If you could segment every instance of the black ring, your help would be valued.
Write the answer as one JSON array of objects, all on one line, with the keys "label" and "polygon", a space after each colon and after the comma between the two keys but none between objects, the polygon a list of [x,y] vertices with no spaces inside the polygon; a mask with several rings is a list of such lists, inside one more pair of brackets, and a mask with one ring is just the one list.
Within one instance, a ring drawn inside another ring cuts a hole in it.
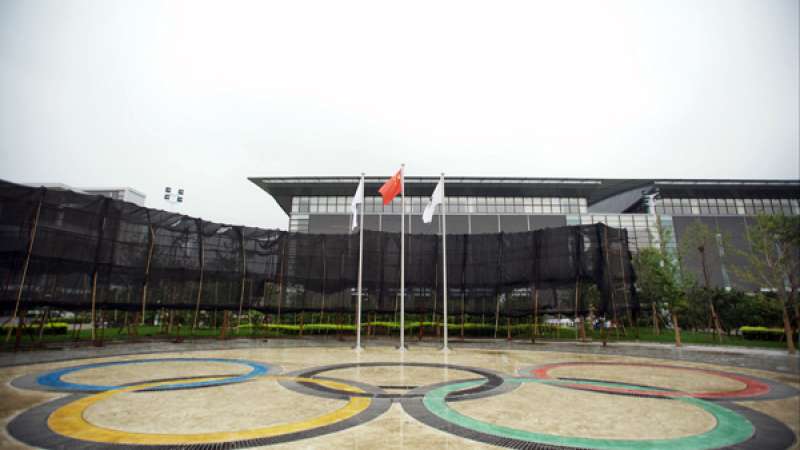
[{"label": "black ring", "polygon": [[[487,381],[476,387],[453,393],[447,396],[449,401],[472,399],[506,392],[516,387],[508,386],[501,375],[493,371],[466,366],[432,363],[418,363],[410,362],[406,363],[388,362],[367,362],[365,363],[347,363],[317,367],[291,372],[288,376],[307,378],[317,377],[322,373],[337,370],[358,367],[379,367],[394,366],[425,367],[457,370],[474,373]],[[288,388],[305,394],[318,395],[328,398],[357,397],[382,398],[396,401],[406,398],[420,398],[429,390],[427,386],[416,387],[405,393],[389,393],[377,386],[360,383],[356,385],[367,392],[361,393],[354,393],[311,383],[299,383],[291,381],[284,381],[283,385]],[[324,377],[324,378],[339,381],[335,378]],[[348,379],[347,383],[353,383]]]}]

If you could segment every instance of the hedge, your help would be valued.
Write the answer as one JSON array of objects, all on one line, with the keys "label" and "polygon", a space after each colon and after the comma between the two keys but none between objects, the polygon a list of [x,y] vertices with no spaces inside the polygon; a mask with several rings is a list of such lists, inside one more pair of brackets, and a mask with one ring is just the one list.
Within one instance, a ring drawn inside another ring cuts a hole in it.
[{"label": "hedge", "polygon": [[[781,341],[785,340],[785,331],[781,328],[772,328],[753,326],[744,326],[739,328],[743,337],[748,340],[777,341]],[[795,340],[797,339],[798,333],[796,330],[793,334]]]},{"label": "hedge", "polygon": [[[308,323],[303,326],[303,335],[347,333],[345,334],[355,334],[355,324]],[[495,324],[464,323],[464,335],[472,337],[493,337],[495,333]],[[405,322],[406,335],[413,336],[419,333],[419,326],[424,327],[423,332],[427,337],[436,334],[436,327],[442,327],[443,323],[423,322]],[[365,332],[368,325],[374,327],[376,335],[393,334],[398,334],[400,327],[399,322],[362,322],[362,332]],[[565,337],[575,334],[575,328],[560,327],[556,325],[539,324],[539,335],[553,335],[560,334]],[[269,332],[287,335],[300,335],[300,324],[267,324]],[[511,335],[517,337],[530,337],[531,327],[529,323],[511,325]],[[239,327],[240,332],[247,333],[264,333],[264,325],[244,324]],[[448,328],[451,336],[460,336],[461,328],[461,323],[451,323]],[[500,324],[497,329],[497,337],[506,337],[508,333],[508,327]]]},{"label": "hedge", "polygon": [[[68,331],[69,325],[64,322],[52,322],[45,324],[43,331],[43,335],[66,335]],[[34,324],[28,327],[23,328],[23,332],[32,333],[38,333],[39,328],[39,324]],[[9,328],[12,328],[12,334],[16,333],[16,326],[13,327],[5,326],[3,328],[3,332],[6,333],[8,332]]]}]

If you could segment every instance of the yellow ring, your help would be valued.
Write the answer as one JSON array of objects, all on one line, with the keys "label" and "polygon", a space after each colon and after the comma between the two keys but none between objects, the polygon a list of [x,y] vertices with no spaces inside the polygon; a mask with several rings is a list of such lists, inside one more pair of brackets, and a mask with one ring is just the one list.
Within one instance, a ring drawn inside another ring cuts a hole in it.
[{"label": "yellow ring", "polygon": [[[304,431],[344,421],[367,409],[371,403],[371,399],[366,397],[351,397],[348,403],[335,411],[314,418],[292,423],[275,425],[233,432],[220,432],[189,434],[153,434],[121,431],[97,426],[85,420],[83,414],[87,408],[116,394],[167,384],[182,382],[186,380],[176,380],[168,382],[148,383],[112,390],[81,398],[62,407],[53,412],[48,419],[48,426],[52,431],[71,438],[94,442],[120,444],[145,444],[156,445],[197,444],[265,438]],[[360,389],[338,382],[308,378],[272,376],[258,377],[264,379],[282,379],[307,382],[356,393],[364,393]],[[199,381],[218,379],[213,377]]]}]

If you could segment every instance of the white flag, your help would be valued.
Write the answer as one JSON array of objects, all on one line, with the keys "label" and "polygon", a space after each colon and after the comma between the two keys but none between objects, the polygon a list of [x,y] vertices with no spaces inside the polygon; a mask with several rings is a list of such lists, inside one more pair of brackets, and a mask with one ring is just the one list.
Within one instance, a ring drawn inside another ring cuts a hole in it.
[{"label": "white flag", "polygon": [[353,197],[351,205],[352,215],[352,223],[351,230],[355,230],[358,226],[358,222],[357,218],[358,216],[358,212],[357,205],[361,204],[363,209],[364,189],[364,181],[363,176]]},{"label": "white flag", "polygon": [[444,188],[443,183],[441,180],[436,186],[431,196],[430,200],[423,213],[422,219],[424,223],[431,223],[436,206],[443,203],[444,199]]}]

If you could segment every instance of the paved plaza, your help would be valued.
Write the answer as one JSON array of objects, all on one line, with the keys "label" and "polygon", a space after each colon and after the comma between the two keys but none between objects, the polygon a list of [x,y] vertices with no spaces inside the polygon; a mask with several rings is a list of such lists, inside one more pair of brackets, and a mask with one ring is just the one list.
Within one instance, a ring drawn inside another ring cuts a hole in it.
[{"label": "paved plaza", "polygon": [[727,448],[747,449],[798,448],[800,405],[797,358],[766,351],[684,349],[678,352],[668,347],[545,344],[533,345],[496,343],[457,344],[446,354],[431,346],[415,346],[402,354],[386,342],[375,343],[359,354],[340,342],[276,340],[268,342],[235,341],[181,344],[133,344],[0,355],[0,417],[5,431],[0,437],[0,448],[245,448],[269,446],[275,448],[643,448],[674,449]]}]

